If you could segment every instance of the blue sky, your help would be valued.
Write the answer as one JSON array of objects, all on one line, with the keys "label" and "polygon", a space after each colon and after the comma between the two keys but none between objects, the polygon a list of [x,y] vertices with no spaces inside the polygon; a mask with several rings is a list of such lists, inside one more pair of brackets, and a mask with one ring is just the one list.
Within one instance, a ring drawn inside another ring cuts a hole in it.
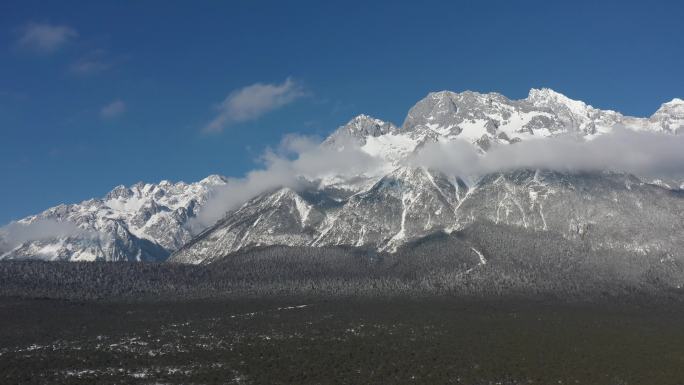
[{"label": "blue sky", "polygon": [[115,185],[164,179],[194,181],[213,173],[239,177],[252,168],[263,148],[277,144],[286,132],[323,136],[361,112],[400,124],[409,108],[432,90],[499,92],[513,98],[524,98],[531,87],[548,87],[593,105],[639,116],[651,115],[661,103],[684,95],[684,6],[683,2],[580,1],[392,2],[174,1],[91,1],[47,2],[6,0],[0,3],[0,224],[25,216],[63,202],[70,203],[105,194]]}]

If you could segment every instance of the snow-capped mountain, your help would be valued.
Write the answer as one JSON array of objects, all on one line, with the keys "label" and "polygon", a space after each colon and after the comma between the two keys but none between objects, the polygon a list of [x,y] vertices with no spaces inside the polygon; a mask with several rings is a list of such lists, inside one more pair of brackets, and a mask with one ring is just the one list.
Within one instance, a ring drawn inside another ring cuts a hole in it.
[{"label": "snow-capped mountain", "polygon": [[398,128],[391,123],[362,114],[354,118],[345,125],[334,132],[324,141],[324,145],[333,146],[342,145],[347,141],[351,140],[361,145],[365,144],[368,138],[373,138],[396,132]]},{"label": "snow-capped mountain", "polygon": [[3,254],[2,258],[142,260],[162,260],[172,253],[171,262],[200,263],[214,260],[236,251],[261,245],[320,246],[341,245],[388,251],[436,231],[452,232],[482,220],[540,231],[550,231],[588,242],[593,247],[609,247],[683,258],[684,200],[679,181],[659,180],[647,183],[632,175],[616,172],[568,173],[540,170],[517,170],[481,175],[450,175],[406,161],[431,142],[447,143],[457,139],[471,143],[479,154],[486,154],[492,147],[567,135],[584,142],[622,128],[676,135],[684,132],[684,101],[678,98],[664,104],[649,118],[628,117],[614,111],[598,109],[548,89],[532,89],[526,99],[512,100],[498,93],[455,92],[432,92],[410,109],[401,127],[361,114],[335,131],[319,146],[336,152],[352,145],[384,166],[351,176],[328,175],[296,187],[282,187],[263,192],[228,213],[220,220],[194,237],[187,228],[187,220],[197,214],[216,187],[227,182],[216,175],[194,184],[168,183],[117,188],[104,198],[86,201],[76,205],[61,205],[20,221],[23,226],[45,220],[73,222],[79,229],[79,234],[22,242]]},{"label": "snow-capped mountain", "polygon": [[459,209],[459,218],[464,224],[476,219],[517,226],[538,231],[547,230],[562,234],[567,238],[586,240],[595,247],[621,248],[642,253],[658,253],[683,257],[684,239],[680,236],[684,230],[684,191],[674,191],[644,182],[632,175],[612,172],[577,173],[564,173],[553,171],[527,170],[518,170],[510,172],[490,174],[480,180]]},{"label": "snow-capped mountain", "polygon": [[641,124],[652,130],[661,130],[672,133],[681,134],[684,130],[684,100],[679,98],[674,98],[672,101],[665,103],[648,119],[648,123],[645,123],[642,119],[641,121],[637,120],[637,124]]},{"label": "snow-capped mountain", "polygon": [[247,247],[278,244],[298,246],[320,246],[343,245],[391,251],[408,242],[435,232],[459,230],[476,221],[485,221],[521,227],[537,231],[552,231],[568,238],[585,240],[595,247],[621,248],[632,251],[682,257],[684,224],[684,193],[645,183],[631,175],[605,172],[573,174],[535,170],[525,170],[487,175],[469,188],[464,182],[421,167],[401,167],[379,180],[368,189],[357,193],[342,201],[331,202],[314,197],[307,191],[298,193],[290,189],[281,189],[264,194],[250,201],[172,255],[171,260],[176,262],[197,263],[214,260]]},{"label": "snow-capped mountain", "polygon": [[127,260],[165,260],[171,252],[176,250],[192,238],[191,232],[185,226],[189,218],[193,217],[206,201],[214,188],[227,183],[223,177],[212,175],[199,182],[190,184],[182,182],[174,183],[163,181],[158,184],[139,183],[129,187],[119,185],[101,199],[92,199],[76,204],[56,206],[36,215],[25,218],[9,226],[9,232],[31,233],[46,225],[54,228],[58,236],[52,236],[48,233],[37,235],[38,239],[27,240],[13,245],[6,245],[0,259],[34,258],[49,260],[106,260],[110,261]]},{"label": "snow-capped mountain", "polygon": [[[488,175],[467,183],[467,177],[448,176],[434,170],[407,165],[403,161],[429,141],[467,140],[484,153],[494,144],[510,144],[522,141],[566,135],[588,140],[622,127],[675,134],[679,132],[680,112],[678,99],[664,105],[650,118],[627,117],[613,111],[597,109],[548,89],[533,89],[525,100],[511,100],[499,94],[438,92],[430,94],[411,108],[401,128],[362,114],[338,129],[324,142],[324,146],[345,146],[350,139],[369,155],[387,160],[389,171],[382,175],[366,175],[365,182],[353,184],[357,189],[346,196],[325,199],[325,183],[317,191],[284,189],[268,192],[246,203],[172,255],[171,261],[193,263],[209,261],[248,247],[277,244],[304,246],[346,245],[392,251],[401,245],[436,231],[453,231],[480,220],[560,233],[570,238],[585,238],[597,247],[617,247],[644,252],[679,253],[684,243],[679,235],[684,228],[684,195],[664,185],[646,183],[631,175],[615,173],[566,174],[539,170],[524,170]],[[642,228],[647,217],[649,228]]]},{"label": "snow-capped mountain", "polygon": [[428,141],[447,141],[458,138],[474,144],[483,151],[487,151],[493,143],[508,144],[525,140],[567,135],[571,135],[583,139],[591,139],[619,128],[677,134],[684,130],[684,100],[676,99],[664,104],[649,118],[639,118],[626,116],[614,111],[597,109],[580,101],[573,100],[551,89],[531,89],[528,97],[520,100],[511,100],[498,93],[485,94],[468,91],[457,93],[445,91],[431,93],[410,109],[402,126],[395,130],[390,123],[364,116],[357,117],[334,133],[334,137],[341,136],[341,132],[357,132],[353,124],[359,120],[371,120],[376,127],[388,127],[385,131],[377,130],[360,142],[364,151],[375,156],[381,156],[391,160],[401,159]]}]

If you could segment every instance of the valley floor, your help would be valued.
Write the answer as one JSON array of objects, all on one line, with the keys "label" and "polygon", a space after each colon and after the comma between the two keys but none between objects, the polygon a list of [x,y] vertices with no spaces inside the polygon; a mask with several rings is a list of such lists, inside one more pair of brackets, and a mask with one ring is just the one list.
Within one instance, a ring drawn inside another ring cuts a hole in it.
[{"label": "valley floor", "polygon": [[684,380],[684,313],[680,307],[594,304],[563,304],[523,300],[471,301],[452,299],[278,299],[115,302],[45,300],[0,297],[0,383],[7,384],[120,384],[326,384],[330,383],[445,384],[681,384]]}]

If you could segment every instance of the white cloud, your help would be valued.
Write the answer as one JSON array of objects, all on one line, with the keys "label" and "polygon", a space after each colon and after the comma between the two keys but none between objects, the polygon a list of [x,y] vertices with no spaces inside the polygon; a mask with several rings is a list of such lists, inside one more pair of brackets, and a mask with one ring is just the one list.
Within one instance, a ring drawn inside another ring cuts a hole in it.
[{"label": "white cloud", "polygon": [[78,33],[72,28],[66,25],[54,25],[42,23],[29,23],[20,29],[20,36],[18,40],[18,45],[24,48],[45,54],[54,52],[58,50],[66,44],[70,40],[77,37]]},{"label": "white cloud", "polygon": [[265,114],[271,111],[286,105],[305,95],[303,87],[289,77],[282,84],[272,84],[256,83],[237,90],[232,91],[217,107],[218,115],[207,124],[202,130],[207,133],[219,133],[232,124],[256,119]]},{"label": "white cloud", "polygon": [[31,223],[12,222],[0,228],[0,253],[8,251],[28,241],[58,238],[73,236],[81,236],[85,235],[92,236],[91,232],[81,229],[73,223],[68,221],[59,221],[48,219],[39,219]]},{"label": "white cloud", "polygon": [[380,159],[374,158],[362,151],[358,145],[352,142],[346,143],[340,149],[319,145],[320,141],[313,138],[295,135],[287,135],[277,149],[267,149],[260,158],[263,164],[262,168],[248,172],[244,177],[231,179],[225,186],[217,189],[212,198],[208,200],[196,217],[191,222],[190,227],[194,230],[201,230],[213,224],[231,210],[257,195],[279,187],[289,187],[297,189],[307,183],[302,177],[312,180],[333,176],[354,177],[363,174],[372,174],[384,166]]},{"label": "white cloud", "polygon": [[483,155],[476,154],[474,146],[462,141],[456,141],[445,143],[433,143],[425,146],[410,162],[414,164],[434,168],[451,175],[481,175],[494,172],[525,168],[538,168],[566,172],[601,171],[605,170],[632,173],[637,175],[653,177],[684,177],[684,135],[673,135],[625,130],[616,130],[615,132],[601,136],[589,141],[582,141],[569,137],[561,137],[526,141],[510,145],[498,145]]},{"label": "white cloud", "polygon": [[[644,177],[663,177],[684,178],[684,136],[618,130],[590,141],[581,141],[574,138],[564,137],[530,140],[514,144],[496,146],[483,155],[477,152],[474,146],[466,141],[456,140],[444,143],[438,142],[427,144],[414,156],[406,161],[407,165],[422,166],[441,171],[448,175],[476,178],[489,173],[524,168],[536,168],[568,172],[587,172],[608,170],[631,173]],[[279,187],[304,188],[308,183],[300,177],[310,180],[336,176],[344,178],[362,175],[378,175],[388,170],[386,161],[371,156],[361,150],[358,145],[351,142],[341,145],[342,149],[320,146],[318,141],[306,137],[291,135],[285,137],[277,149],[267,149],[261,157],[264,167],[249,172],[242,178],[231,179],[227,185],[217,190],[191,223],[192,230],[201,230],[213,224],[231,210],[257,195]]]},{"label": "white cloud", "polygon": [[116,117],[122,115],[126,110],[126,103],[121,100],[116,100],[101,108],[100,113],[101,117],[108,119]]}]

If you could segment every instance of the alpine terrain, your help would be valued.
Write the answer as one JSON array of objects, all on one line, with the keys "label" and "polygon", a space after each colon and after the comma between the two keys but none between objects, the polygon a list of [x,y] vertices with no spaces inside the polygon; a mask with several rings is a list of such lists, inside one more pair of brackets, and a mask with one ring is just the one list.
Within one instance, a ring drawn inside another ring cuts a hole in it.
[{"label": "alpine terrain", "polygon": [[[60,205],[33,216],[28,217],[6,227],[7,234],[23,227],[38,230],[40,238],[23,242],[2,254],[2,259],[32,259],[84,261],[98,260],[163,261],[174,251],[191,239],[192,235],[185,225],[196,213],[211,194],[213,188],[225,184],[225,179],[219,176],[212,175],[196,183],[188,184],[183,182],[175,183],[163,181],[158,184],[139,183],[129,187],[118,186],[101,199],[90,199],[78,204]],[[62,234],[50,237],[51,231]]]},{"label": "alpine terrain", "polygon": [[[487,223],[546,234],[556,234],[594,249],[622,250],[670,262],[684,259],[684,183],[613,171],[577,172],[526,168],[491,172],[481,175],[452,175],[411,161],[429,144],[466,141],[482,156],[496,147],[565,136],[584,143],[618,130],[646,131],[670,135],[684,134],[684,100],[678,98],[662,105],[650,118],[627,117],[615,111],[598,109],[548,89],[532,89],[526,99],[512,100],[498,93],[454,92],[443,91],[430,94],[410,109],[401,127],[361,114],[336,130],[318,146],[328,151],[340,151],[352,145],[380,164],[353,176],[328,175],[315,177],[299,176],[307,182],[264,191],[225,213],[219,221],[197,233],[190,224],[214,193],[232,182],[215,175],[193,184],[165,182],[118,187],[101,199],[93,199],[77,204],[58,206],[6,226],[1,259],[92,260],[160,260],[196,264],[219,260],[230,254],[259,247],[277,245],[303,247],[345,246],[391,254],[419,239],[437,233],[452,233]],[[40,224],[49,225],[71,223],[73,230],[56,235],[45,234],[11,243],[11,232]]]}]

